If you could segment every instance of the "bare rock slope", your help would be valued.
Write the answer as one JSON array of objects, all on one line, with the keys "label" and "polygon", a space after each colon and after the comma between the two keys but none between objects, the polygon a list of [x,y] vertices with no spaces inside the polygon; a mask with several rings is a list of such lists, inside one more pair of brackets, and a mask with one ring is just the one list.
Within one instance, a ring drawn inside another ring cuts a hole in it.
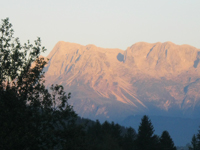
[{"label": "bare rock slope", "polygon": [[187,45],[176,45],[170,42],[152,44],[143,42],[137,43],[128,48],[124,51],[119,49],[108,49],[97,47],[94,45],[82,45],[60,41],[55,46],[48,56],[49,62],[45,69],[46,85],[49,86],[53,83],[56,84],[61,84],[65,87],[66,91],[72,93],[72,98],[70,101],[76,111],[79,115],[93,119],[99,118],[97,119],[105,118],[114,120],[115,118],[119,118],[119,113],[121,118],[125,117],[129,115],[149,113],[150,114],[158,114],[182,116],[195,116],[200,114],[198,111],[200,99],[200,67],[199,63],[200,59],[200,50],[194,47]]}]

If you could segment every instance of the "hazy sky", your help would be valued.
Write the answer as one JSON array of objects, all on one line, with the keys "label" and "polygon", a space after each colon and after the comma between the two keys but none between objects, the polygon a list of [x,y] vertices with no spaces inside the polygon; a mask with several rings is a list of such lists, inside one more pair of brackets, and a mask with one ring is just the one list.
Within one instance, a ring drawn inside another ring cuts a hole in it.
[{"label": "hazy sky", "polygon": [[119,48],[124,50],[133,44],[142,41],[151,43],[171,41],[176,44],[188,44],[200,48],[200,0],[5,0],[0,2],[0,20],[9,17],[15,31],[15,36],[19,37],[23,43],[30,38],[31,42],[39,36],[42,40],[42,44],[49,50],[43,55],[47,55],[58,41],[64,41],[82,44],[82,45],[93,44],[99,47],[112,48]]}]

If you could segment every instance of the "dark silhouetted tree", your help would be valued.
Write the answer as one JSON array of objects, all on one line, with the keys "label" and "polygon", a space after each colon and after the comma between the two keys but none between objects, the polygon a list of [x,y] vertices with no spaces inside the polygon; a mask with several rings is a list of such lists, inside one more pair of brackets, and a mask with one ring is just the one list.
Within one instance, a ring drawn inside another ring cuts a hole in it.
[{"label": "dark silhouetted tree", "polygon": [[123,144],[124,149],[128,150],[132,150],[136,149],[136,145],[135,141],[137,137],[136,131],[131,127],[130,126],[127,130],[127,133],[124,135]]},{"label": "dark silhouetted tree", "polygon": [[157,146],[157,142],[155,141],[154,132],[154,128],[149,118],[145,114],[141,120],[140,126],[139,126],[137,138],[136,142],[137,148],[139,150],[155,150],[155,149]]},{"label": "dark silhouetted tree", "polygon": [[174,143],[168,132],[169,131],[163,131],[161,136],[160,139],[160,150],[176,150],[176,146],[175,148]]},{"label": "dark silhouetted tree", "polygon": [[[4,150],[9,149],[25,149],[29,150],[34,149],[62,149],[63,144],[66,147],[67,140],[71,138],[73,139],[75,134],[75,128],[74,122],[77,115],[75,113],[70,105],[68,105],[68,100],[70,97],[70,93],[67,95],[61,85],[51,86],[50,92],[44,87],[44,74],[43,69],[47,62],[42,58],[38,56],[47,49],[42,47],[40,38],[37,39],[33,45],[29,41],[23,45],[21,45],[19,39],[13,37],[14,32],[8,18],[5,18],[0,26],[0,149]],[[61,133],[68,133],[74,131],[67,139],[66,134],[63,139]],[[70,144],[76,146],[78,146],[76,142]]]},{"label": "dark silhouetted tree", "polygon": [[189,146],[189,150],[199,150],[199,143],[197,138],[196,135],[193,135],[191,143],[191,146]]}]

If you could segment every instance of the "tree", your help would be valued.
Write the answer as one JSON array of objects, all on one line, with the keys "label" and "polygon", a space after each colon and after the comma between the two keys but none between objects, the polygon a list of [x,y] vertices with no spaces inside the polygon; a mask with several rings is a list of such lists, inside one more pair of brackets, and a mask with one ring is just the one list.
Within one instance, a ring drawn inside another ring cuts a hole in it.
[{"label": "tree", "polygon": [[137,147],[138,150],[152,150],[156,149],[156,144],[155,139],[153,133],[154,135],[154,128],[152,124],[150,119],[145,114],[141,120],[140,127],[139,125],[137,139],[136,141]]},{"label": "tree", "polygon": [[169,131],[163,131],[161,136],[160,139],[160,146],[161,146],[160,150],[176,150],[176,146],[175,148],[174,143],[168,132]]},{"label": "tree", "polygon": [[74,122],[77,116],[70,105],[68,104],[68,100],[70,97],[70,93],[66,94],[63,87],[60,85],[51,85],[50,91],[44,87],[44,74],[43,69],[47,62],[43,58],[39,57],[41,53],[45,51],[45,47],[41,46],[41,41],[39,37],[32,45],[29,41],[23,45],[21,45],[19,39],[13,37],[14,32],[8,18],[7,18],[2,21],[0,28],[0,149],[60,149],[63,145],[67,146],[66,135],[64,139],[60,133],[66,133],[70,130],[75,128]]},{"label": "tree", "polygon": [[193,135],[191,143],[191,147],[190,145],[189,150],[198,150],[198,142],[196,136],[197,135]]},{"label": "tree", "polygon": [[135,148],[135,142],[137,135],[135,130],[131,127],[130,126],[127,130],[127,132],[124,137],[123,142],[123,147],[127,150],[134,150]]}]

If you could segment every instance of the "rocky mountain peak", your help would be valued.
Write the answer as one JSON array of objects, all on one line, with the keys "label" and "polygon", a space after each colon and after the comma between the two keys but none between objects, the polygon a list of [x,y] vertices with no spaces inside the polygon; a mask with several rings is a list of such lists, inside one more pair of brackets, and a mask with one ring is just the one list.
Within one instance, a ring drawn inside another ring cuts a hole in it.
[{"label": "rocky mountain peak", "polygon": [[187,45],[177,45],[171,42],[159,43],[149,43],[141,42],[134,44],[126,50],[101,48],[90,44],[85,46],[78,44],[59,41],[48,56],[49,62],[45,69],[46,73],[46,85],[48,86],[53,83],[63,85],[67,91],[72,92],[73,101],[72,103],[79,114],[87,114],[93,112],[95,116],[99,116],[110,117],[114,108],[117,109],[122,106],[127,109],[127,113],[129,112],[139,113],[149,111],[153,108],[163,113],[175,108],[184,114],[187,111],[193,112],[193,108],[199,105],[200,96],[195,89],[200,89],[200,68],[199,64],[200,58],[200,50],[194,47]]}]

